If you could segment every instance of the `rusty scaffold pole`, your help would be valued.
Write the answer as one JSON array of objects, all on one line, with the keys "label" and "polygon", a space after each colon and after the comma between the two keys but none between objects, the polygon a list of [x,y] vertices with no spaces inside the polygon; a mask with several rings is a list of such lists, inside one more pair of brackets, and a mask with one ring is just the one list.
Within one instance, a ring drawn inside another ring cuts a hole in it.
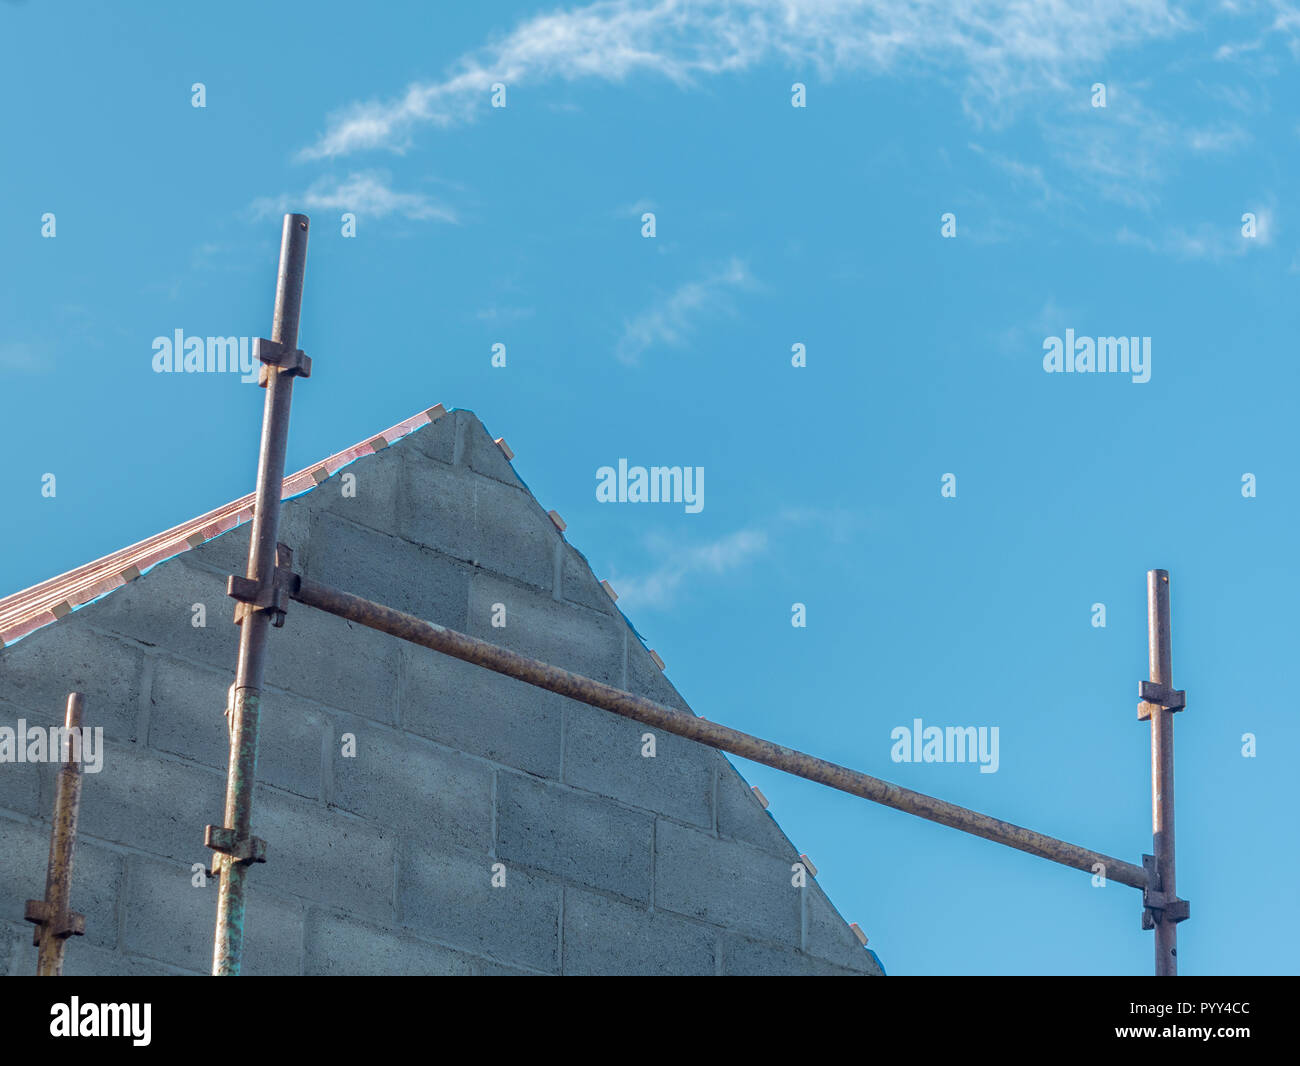
[{"label": "rusty scaffold pole", "polygon": [[82,722],[85,696],[75,691],[68,696],[65,721],[59,748],[61,764],[57,779],[44,900],[27,900],[25,908],[25,919],[35,924],[32,943],[38,947],[37,976],[61,976],[67,937],[84,935],[85,921],[83,914],[69,910],[82,781]]},{"label": "rusty scaffold pole", "polygon": [[1189,903],[1177,898],[1175,868],[1174,763],[1174,713],[1185,709],[1185,692],[1172,688],[1170,595],[1169,576],[1166,570],[1151,570],[1147,573],[1149,681],[1140,682],[1138,719],[1150,720],[1153,848],[1155,854],[1142,856],[1149,883],[1144,889],[1142,927],[1155,931],[1155,972],[1157,976],[1177,976],[1177,924],[1189,917]]},{"label": "rusty scaffold pole", "polygon": [[602,683],[296,575],[291,569],[279,568],[275,581],[292,599],[356,623],[642,723],[827,786],[1076,869],[1092,872],[1098,862],[1104,865],[1107,879],[1145,890],[1149,881],[1145,868],[947,802],[631,694]]},{"label": "rusty scaffold pole", "polygon": [[234,620],[240,627],[236,682],[228,710],[230,750],[223,826],[206,826],[204,846],[213,849],[213,873],[220,878],[213,956],[213,976],[237,976],[241,965],[247,869],[253,863],[266,861],[266,843],[251,834],[251,814],[256,772],[261,690],[265,668],[268,626],[283,626],[286,599],[273,580],[293,380],[310,375],[311,361],[297,346],[309,223],[306,215],[288,214],[284,217],[271,340],[259,339],[254,345],[262,365],[259,382],[266,392],[247,574],[229,578],[228,595],[237,600]]}]

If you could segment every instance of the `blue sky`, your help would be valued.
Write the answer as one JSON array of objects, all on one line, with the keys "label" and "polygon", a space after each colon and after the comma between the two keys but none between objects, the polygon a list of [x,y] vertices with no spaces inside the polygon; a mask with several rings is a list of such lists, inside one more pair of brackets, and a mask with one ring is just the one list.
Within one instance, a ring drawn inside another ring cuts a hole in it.
[{"label": "blue sky", "polygon": [[[301,342],[316,370],[296,395],[288,468],[300,468],[438,402],[473,410],[516,451],[516,468],[591,561],[699,714],[1136,863],[1150,847],[1149,728],[1135,719],[1137,681],[1146,676],[1145,570],[1172,572],[1175,682],[1189,697],[1177,724],[1179,887],[1193,914],[1179,930],[1183,974],[1294,972],[1298,914],[1260,901],[1294,895],[1295,715],[1295,424],[1300,229],[1288,210],[1298,184],[1300,9],[1284,3],[879,3],[615,3],[590,4],[120,6],[0,3],[4,165],[0,170],[0,365],[8,460],[0,472],[0,595],[21,589],[249,492],[263,395],[233,375],[153,373],[153,338],[172,334],[262,336],[268,332],[281,211],[313,216]],[[861,923],[890,973],[1150,973],[1152,937],[1139,929],[1139,893],[756,766],[741,764],[844,915]],[[705,508],[597,503],[595,470],[616,462],[704,467]],[[892,763],[890,731],[919,717],[927,724],[999,727],[1000,767]],[[1043,342],[1075,335],[1151,337],[1151,376],[1045,373]],[[790,626],[792,603],[807,604],[807,628]],[[57,498],[41,497],[44,473],[57,474]],[[957,475],[957,497],[940,497],[943,474]],[[493,344],[507,345],[507,367],[490,366]],[[506,84],[506,107],[489,105],[494,82]]]}]

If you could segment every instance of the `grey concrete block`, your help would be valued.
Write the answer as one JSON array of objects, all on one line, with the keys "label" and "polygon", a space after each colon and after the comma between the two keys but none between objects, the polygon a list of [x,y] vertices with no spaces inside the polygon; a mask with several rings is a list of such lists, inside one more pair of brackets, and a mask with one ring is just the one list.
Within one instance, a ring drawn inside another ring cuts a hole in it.
[{"label": "grey concrete block", "polygon": [[31,943],[31,925],[14,921],[0,921],[0,976],[17,976],[33,974],[35,970],[37,950]]},{"label": "grey concrete block", "polygon": [[570,700],[505,676],[423,648],[403,644],[404,660],[400,701],[403,728],[445,745],[541,776],[558,777],[560,771],[562,715],[564,707]]},{"label": "grey concrete block", "polygon": [[698,714],[677,691],[668,679],[664,671],[659,668],[635,634],[629,629],[627,635],[627,690],[634,694],[672,708]]},{"label": "grey concrete block", "polygon": [[[155,659],[149,733],[149,746],[225,771],[230,753],[227,720],[223,712],[234,676],[229,673],[159,656]],[[320,709],[296,697],[272,690],[263,692],[259,723],[258,780],[312,798],[320,795],[322,740],[327,718]]]},{"label": "grey concrete block", "polygon": [[[130,954],[150,958],[185,969],[203,971],[211,968],[219,881],[209,877],[203,887],[195,887],[192,868],[134,856],[130,857],[126,900],[128,920],[124,923],[124,950]],[[258,869],[249,878],[244,929],[242,972],[248,976],[300,974],[303,936],[303,907],[265,892],[258,883]]]},{"label": "grey concrete block", "polygon": [[844,967],[873,975],[881,973],[873,954],[867,951],[817,883],[810,879],[804,891],[804,912],[805,934],[803,950],[807,953]]},{"label": "grey concrete block", "polygon": [[329,511],[361,525],[392,534],[400,534],[401,516],[406,491],[404,455],[410,454],[400,447],[387,447],[374,454],[362,456],[336,472],[302,498],[314,512]]},{"label": "grey concrete block", "polygon": [[526,488],[501,449],[495,442],[495,438],[473,413],[468,411],[456,411],[464,426],[463,435],[464,458],[469,468],[476,473],[513,487]]},{"label": "grey concrete block", "polygon": [[[429,460],[417,450],[407,448],[396,512],[399,522],[390,532],[447,555],[549,590],[554,578],[554,552],[559,534],[544,511],[515,478],[503,482],[490,475],[474,472],[467,464],[453,467]],[[499,452],[489,440],[488,446]]]},{"label": "grey concrete block", "polygon": [[[712,828],[712,799],[714,768],[719,755],[711,748],[586,705],[576,704],[570,706],[565,737],[565,781],[579,788],[616,798],[631,806],[643,808],[706,828]],[[642,756],[644,735],[654,734],[655,756]]]},{"label": "grey concrete block", "polygon": [[534,971],[497,963],[487,959],[476,959],[474,963],[473,972],[475,976],[496,977],[529,976],[547,976],[551,975],[549,971]]},{"label": "grey concrete block", "polygon": [[[53,776],[46,764],[23,762],[0,762],[0,809],[35,817],[41,816],[42,812],[49,816],[43,798],[43,781],[47,776],[52,782]],[[0,699],[0,727],[14,730],[16,745],[19,718],[32,725],[31,712]],[[52,810],[53,793],[49,792],[49,804]],[[0,659],[0,671],[5,664]]]},{"label": "grey concrete block", "polygon": [[387,530],[407,540],[460,560],[472,561],[476,558],[475,491],[479,480],[462,467],[448,467],[423,459],[417,452],[404,452],[408,458],[404,465],[398,496],[395,502],[395,525]]},{"label": "grey concrete block", "polygon": [[475,541],[472,559],[478,566],[549,591],[553,588],[555,573],[555,554],[559,533],[551,519],[529,493],[487,478],[475,478]]},{"label": "grey concrete block", "polygon": [[497,855],[508,864],[516,863],[542,870],[572,882],[608,891],[643,902],[649,899],[652,818],[601,799],[502,771],[497,782]]},{"label": "grey concrete block", "polygon": [[396,722],[397,664],[400,656],[396,638],[301,605],[291,605],[284,629],[271,629],[265,683],[327,705],[383,722]]},{"label": "grey concrete block", "polygon": [[400,859],[399,886],[403,924],[422,937],[435,939],[453,947],[508,963],[548,972],[558,972],[561,886],[505,864],[503,887],[493,887],[494,865],[500,861],[481,855],[442,852],[413,846]]},{"label": "grey concrete block", "polygon": [[728,976],[864,976],[864,972],[839,966],[806,954],[790,946],[728,934],[722,941],[723,975]]},{"label": "grey concrete block", "polygon": [[792,886],[790,863],[736,842],[723,840],[659,819],[656,828],[655,907],[780,942],[798,946],[801,938],[801,911],[800,890]]},{"label": "grey concrete block", "polygon": [[[117,944],[116,902],[122,877],[122,860],[120,855],[81,839],[77,846],[74,858],[70,908],[86,916],[86,933],[76,941],[112,948]],[[49,825],[38,827],[0,819],[0,897],[20,918],[26,900],[44,898],[49,849]]]},{"label": "grey concrete block", "polygon": [[564,974],[569,975],[643,975],[658,976],[695,975],[712,976],[716,971],[715,952],[719,930],[691,922],[661,911],[652,912],[574,888],[565,890],[564,934]]},{"label": "grey concrete block", "polygon": [[414,450],[427,457],[450,466],[455,462],[456,450],[457,424],[466,412],[452,411],[446,413],[441,418],[410,433],[391,446],[409,451]]},{"label": "grey concrete block", "polygon": [[[201,968],[181,969],[159,961],[125,954],[81,943],[81,937],[71,941],[65,952],[63,977],[91,977],[95,976],[128,977],[202,976],[210,973],[211,959]],[[36,960],[33,948],[33,968]]]},{"label": "grey concrete block", "polygon": [[799,852],[788,839],[773,816],[761,806],[750,787],[726,758],[722,755],[718,768],[718,779],[716,792],[717,812],[717,831],[720,836],[742,841],[794,863]]},{"label": "grey concrete block", "polygon": [[96,604],[37,631],[0,651],[0,697],[22,709],[29,725],[62,725],[65,720],[67,695],[76,690],[86,695],[85,724],[103,727],[105,736],[116,740],[135,741],[144,655],[142,649],[105,634],[97,633],[86,623],[102,604]]},{"label": "grey concrete block", "polygon": [[205,860],[209,853],[203,847],[204,825],[221,823],[224,806],[225,774],[202,766],[164,758],[155,753],[106,742],[102,771],[84,775],[79,830],[82,834],[144,850],[159,856],[186,863]]},{"label": "grey concrete block", "polygon": [[[558,602],[546,595],[480,571],[471,579],[470,614],[466,633],[558,667],[619,687],[622,677],[623,643],[622,626],[612,618],[569,604]],[[504,604],[506,625],[499,628],[491,625],[496,603]]]},{"label": "grey concrete block", "polygon": [[389,920],[393,914],[394,892],[395,833],[393,829],[357,819],[278,792],[259,787],[254,801],[252,830],[268,842],[268,862],[257,866],[253,875],[269,889],[368,916]]},{"label": "grey concrete block", "polygon": [[333,747],[334,757],[332,805],[395,829],[416,844],[443,849],[461,848],[487,854],[491,846],[492,790],[492,767],[459,754],[446,752],[420,738],[367,727],[363,721],[340,716],[338,730],[352,732],[356,738],[356,756],[344,757],[340,740]]},{"label": "grey concrete block", "polygon": [[453,629],[463,630],[467,611],[470,568],[465,564],[405,540],[355,524],[331,512],[321,512],[314,516],[309,563],[303,573],[312,579]]},{"label": "grey concrete block", "polygon": [[398,507],[399,522],[395,532],[403,538],[449,556],[549,590],[554,580],[554,546],[559,535],[550,519],[527,492],[470,472],[466,467],[446,467],[409,452]]},{"label": "grey concrete block", "polygon": [[593,573],[586,558],[570,544],[566,542],[562,547],[562,579],[561,584],[563,598],[606,614],[617,615],[617,609],[614,602]]},{"label": "grey concrete block", "polygon": [[309,975],[352,975],[415,976],[428,975],[469,976],[475,971],[472,957],[453,950],[340,916],[314,911],[308,921],[305,972]]},{"label": "grey concrete block", "polygon": [[[145,644],[164,647],[176,655],[234,671],[237,655],[238,631],[232,624],[234,601],[227,597],[225,579],[220,575],[190,564],[187,553],[162,563],[139,578],[72,616],[74,621],[83,616],[88,624],[131,637]],[[192,608],[197,602],[205,606],[205,626],[195,627]]]}]

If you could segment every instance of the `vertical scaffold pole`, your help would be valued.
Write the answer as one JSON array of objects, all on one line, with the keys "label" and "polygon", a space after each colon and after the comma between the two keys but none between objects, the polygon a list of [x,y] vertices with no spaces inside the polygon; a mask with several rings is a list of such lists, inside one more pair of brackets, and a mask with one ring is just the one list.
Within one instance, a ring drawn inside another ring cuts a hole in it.
[{"label": "vertical scaffold pole", "polygon": [[33,943],[38,946],[37,976],[61,976],[67,939],[74,935],[84,935],[84,916],[69,909],[82,781],[82,726],[84,696],[75,692],[67,697],[65,724],[59,749],[61,765],[58,773],[44,899],[26,901],[25,919],[34,923]]},{"label": "vertical scaffold pole", "polygon": [[1155,975],[1177,976],[1177,924],[1189,916],[1189,904],[1176,895],[1174,783],[1174,713],[1185,708],[1185,693],[1172,689],[1170,592],[1169,575],[1165,570],[1150,570],[1147,575],[1148,611],[1149,681],[1140,683],[1138,719],[1151,721],[1151,757],[1153,856],[1143,856],[1149,883],[1144,893],[1143,928],[1155,931]]},{"label": "vertical scaffold pole", "polygon": [[259,379],[266,392],[248,565],[245,577],[231,577],[227,593],[237,600],[234,619],[240,627],[236,682],[229,709],[230,750],[223,826],[207,826],[204,846],[214,849],[213,872],[220,875],[212,975],[236,976],[240,973],[245,909],[245,884],[249,864],[266,861],[266,843],[250,834],[251,813],[256,774],[261,689],[264,676],[268,626],[282,626],[287,598],[277,578],[277,541],[293,379],[310,375],[310,361],[297,347],[309,223],[306,215],[289,214],[284,217],[271,341],[258,339],[256,346],[262,366]]}]

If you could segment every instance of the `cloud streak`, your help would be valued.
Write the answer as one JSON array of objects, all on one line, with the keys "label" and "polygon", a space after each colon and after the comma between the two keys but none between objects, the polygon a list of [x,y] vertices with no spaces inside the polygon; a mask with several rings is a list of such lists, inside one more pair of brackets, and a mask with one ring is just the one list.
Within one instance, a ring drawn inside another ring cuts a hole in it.
[{"label": "cloud streak", "polygon": [[701,319],[711,313],[729,308],[725,293],[751,285],[752,278],[745,263],[734,257],[724,268],[710,276],[683,284],[669,295],[665,301],[640,313],[625,322],[623,333],[615,348],[615,356],[626,365],[636,365],[647,350],[662,345],[677,347],[685,343]]},{"label": "cloud streak", "polygon": [[768,547],[767,533],[757,530],[741,530],[707,543],[684,548],[660,542],[659,551],[667,554],[654,569],[640,576],[618,576],[616,581],[621,607],[663,608],[671,605],[684,587],[703,577],[722,575],[742,567],[763,553]]},{"label": "cloud streak", "polygon": [[42,358],[30,345],[24,343],[0,341],[0,372],[19,374],[37,374],[46,372],[51,368],[48,354]]},{"label": "cloud streak", "polygon": [[1063,178],[1073,180],[1084,192],[1132,209],[1148,211],[1159,202],[1159,189],[1186,157],[1232,153],[1250,142],[1250,133],[1235,122],[1223,120],[1193,125],[1171,119],[1145,103],[1137,88],[1109,83],[1109,103],[1106,109],[1093,110],[1076,93],[1068,115],[1040,119],[1044,140]]},{"label": "cloud streak", "polygon": [[1191,227],[1174,226],[1155,239],[1123,227],[1115,236],[1119,243],[1143,248],[1153,253],[1169,255],[1182,260],[1197,260],[1220,261],[1241,257],[1254,250],[1271,246],[1276,228],[1272,209],[1258,208],[1253,212],[1256,216],[1256,235],[1253,239],[1244,237],[1239,223],[1203,224]]},{"label": "cloud streak", "polygon": [[331,116],[318,140],[300,153],[302,159],[331,159],[366,150],[406,151],[419,127],[444,128],[470,122],[488,106],[491,86],[498,81],[510,86],[588,80],[616,83],[646,73],[686,87],[706,78],[743,71],[769,61],[810,68],[827,78],[844,71],[890,72],[907,66],[956,71],[969,109],[999,108],[1027,90],[1065,87],[1074,73],[1091,69],[1114,50],[1188,30],[1190,22],[1165,0],[1138,0],[1122,4],[1104,0],[1045,0],[1008,4],[984,0],[703,0],[689,4],[676,0],[603,0],[569,11],[559,11],[527,19],[498,42],[462,56],[440,80],[414,82],[394,98],[352,104]]},{"label": "cloud streak", "polygon": [[303,193],[259,198],[252,205],[253,214],[259,218],[281,214],[287,211],[350,211],[367,218],[384,218],[395,215],[414,221],[436,221],[454,223],[458,221],[454,211],[422,194],[396,191],[390,187],[387,173],[379,171],[352,172],[342,179],[326,175],[312,183]]}]

